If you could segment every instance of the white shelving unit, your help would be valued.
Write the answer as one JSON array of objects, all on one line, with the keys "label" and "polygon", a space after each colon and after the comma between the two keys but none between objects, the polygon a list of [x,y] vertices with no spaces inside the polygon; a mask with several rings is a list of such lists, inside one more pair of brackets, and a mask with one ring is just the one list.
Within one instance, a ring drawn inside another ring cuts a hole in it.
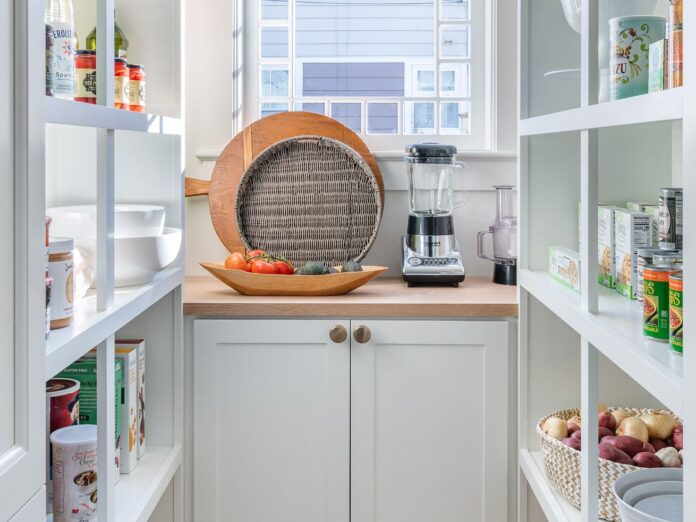
[{"label": "white shelving unit", "polygon": [[[582,510],[577,509],[564,499],[547,479],[534,427],[540,417],[559,409],[581,407],[583,418],[594,418],[598,401],[614,406],[666,407],[684,418],[687,434],[686,446],[696,445],[696,429],[690,429],[696,418],[696,402],[687,398],[696,396],[696,358],[688,337],[684,357],[672,353],[668,345],[649,341],[642,335],[641,305],[597,284],[597,207],[599,203],[620,204],[630,200],[657,201],[657,189],[666,186],[684,186],[686,291],[696,291],[696,279],[688,278],[696,250],[692,229],[696,229],[696,217],[690,195],[696,191],[696,182],[690,174],[696,164],[694,133],[696,82],[691,82],[687,63],[685,87],[612,102],[598,103],[598,0],[582,0],[583,19],[581,35],[575,34],[565,21],[560,3],[540,0],[518,0],[520,84],[518,210],[520,229],[519,427],[520,519],[536,522],[541,511],[549,521],[597,521],[597,446],[590,445],[582,451]],[[581,294],[562,287],[548,275],[548,247],[563,246],[581,252]],[[685,2],[685,57],[696,53],[696,9]],[[581,74],[551,81],[542,74],[548,70],[579,67]],[[685,465],[685,491],[696,491],[696,466]],[[684,520],[696,520],[696,497],[685,495]],[[696,309],[687,303],[685,321],[696,320]],[[668,1],[658,0],[657,8],[667,12]]]},{"label": "white shelving unit", "polygon": [[[17,117],[21,118],[15,136],[18,151],[26,151],[25,177],[19,195],[29,194],[26,226],[15,225],[16,240],[38,259],[27,268],[29,303],[44,302],[43,273],[43,221],[47,207],[76,204],[97,204],[97,287],[76,303],[73,325],[50,333],[45,342],[32,342],[32,353],[46,352],[39,369],[47,380],[96,346],[98,371],[98,517],[100,521],[147,521],[168,487],[174,488],[174,513],[183,513],[181,464],[183,459],[183,366],[182,287],[184,279],[183,244],[177,260],[145,285],[114,288],[114,203],[148,203],[166,206],[166,227],[184,228],[183,177],[183,47],[184,7],[182,0],[154,0],[145,4],[132,0],[74,0],[76,33],[81,47],[92,28],[97,26],[97,106],[44,96],[44,0],[19,2],[12,16],[21,35],[14,47],[16,84],[26,92],[13,94],[21,103]],[[114,343],[117,338],[144,338],[146,343],[146,388],[147,452],[131,475],[121,474],[117,485],[114,465]],[[144,64],[147,75],[147,114],[113,109],[113,82],[114,8],[116,18],[129,39],[128,62]],[[36,392],[23,405],[31,411],[42,412],[45,407],[45,394]],[[45,459],[36,458],[36,476],[45,477]],[[41,423],[36,435],[44,440],[45,424]],[[18,489],[3,487],[10,494]],[[35,495],[44,495],[40,486]],[[6,498],[0,493],[0,505]]]}]

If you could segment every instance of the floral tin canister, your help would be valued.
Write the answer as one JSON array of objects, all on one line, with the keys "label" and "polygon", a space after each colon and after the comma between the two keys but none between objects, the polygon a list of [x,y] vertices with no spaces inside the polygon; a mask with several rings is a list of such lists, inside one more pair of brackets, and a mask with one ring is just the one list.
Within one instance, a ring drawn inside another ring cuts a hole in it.
[{"label": "floral tin canister", "polygon": [[666,18],[654,16],[625,16],[613,18],[609,21],[611,42],[610,51],[610,63],[611,79],[610,99],[615,100],[648,93],[649,73],[649,50],[650,44],[663,40],[666,34]]}]

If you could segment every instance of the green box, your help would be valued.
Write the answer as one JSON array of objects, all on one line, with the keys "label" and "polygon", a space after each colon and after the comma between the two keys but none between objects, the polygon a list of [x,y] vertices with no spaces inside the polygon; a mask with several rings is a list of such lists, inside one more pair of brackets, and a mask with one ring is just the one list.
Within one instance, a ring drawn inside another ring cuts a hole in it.
[{"label": "green box", "polygon": [[[80,403],[79,424],[98,424],[97,391],[97,360],[95,356],[88,355],[76,361],[55,376],[74,379],[80,382],[80,389],[79,393]],[[117,469],[120,465],[121,406],[121,394],[123,370],[122,361],[118,358],[115,362],[115,384],[114,388],[115,398],[115,441],[116,445]]]},{"label": "green box", "polygon": [[649,70],[648,91],[649,93],[661,91],[667,88],[667,85],[665,77],[666,68],[665,67],[665,61],[667,54],[667,40],[663,39],[649,45]]},{"label": "green box", "polygon": [[560,247],[549,247],[549,272],[552,278],[567,287],[578,293],[580,292],[580,257],[578,253],[566,248]]}]

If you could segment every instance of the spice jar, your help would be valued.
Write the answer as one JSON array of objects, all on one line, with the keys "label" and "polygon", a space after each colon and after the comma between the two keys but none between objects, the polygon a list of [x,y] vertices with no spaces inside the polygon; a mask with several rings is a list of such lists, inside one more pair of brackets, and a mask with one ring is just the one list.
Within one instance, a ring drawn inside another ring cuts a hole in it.
[{"label": "spice jar", "polygon": [[145,75],[144,66],[137,64],[128,64],[129,78],[129,106],[131,111],[138,112],[146,112],[145,105],[145,98],[146,94],[145,89]]},{"label": "spice jar", "polygon": [[50,329],[56,329],[69,326],[73,319],[73,298],[74,294],[73,261],[73,240],[69,238],[51,238],[49,245],[49,277],[53,279],[52,298],[51,308]]},{"label": "spice jar", "polygon": [[668,34],[669,45],[668,66],[668,82],[669,88],[679,87],[683,85],[683,7],[682,0],[670,0]]},{"label": "spice jar", "polygon": [[114,108],[129,110],[129,75],[127,65],[127,61],[123,58],[114,58]]},{"label": "spice jar", "polygon": [[89,50],[77,50],[75,53],[75,72],[76,76],[74,101],[96,104],[97,91],[96,72],[96,52]]}]

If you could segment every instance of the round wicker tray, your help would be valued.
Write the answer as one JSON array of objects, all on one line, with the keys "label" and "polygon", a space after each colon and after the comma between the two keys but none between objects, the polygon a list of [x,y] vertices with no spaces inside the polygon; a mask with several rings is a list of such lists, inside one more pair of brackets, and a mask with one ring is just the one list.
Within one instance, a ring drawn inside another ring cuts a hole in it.
[{"label": "round wicker tray", "polygon": [[353,259],[360,260],[365,256],[376,238],[382,214],[382,202],[379,185],[370,166],[358,153],[342,142],[321,136],[299,136],[277,142],[260,153],[249,166],[239,184],[236,201],[236,222],[239,235],[245,247],[250,250],[259,248],[291,260],[297,264],[319,261],[331,266]]},{"label": "round wicker tray", "polygon": [[[537,423],[536,430],[539,439],[547,477],[561,495],[577,508],[581,508],[581,486],[580,467],[581,453],[544,433],[542,427],[547,419],[554,416],[566,420],[576,415],[580,415],[580,409],[567,409],[552,413],[544,417]],[[602,519],[614,522],[621,520],[619,509],[613,491],[613,487],[616,480],[625,474],[642,469],[635,466],[620,464],[599,458],[599,514]],[[654,410],[648,409],[621,408],[608,408],[608,410],[623,409],[640,415]],[[673,412],[664,411],[674,416]],[[674,417],[680,422],[680,418]]]}]

